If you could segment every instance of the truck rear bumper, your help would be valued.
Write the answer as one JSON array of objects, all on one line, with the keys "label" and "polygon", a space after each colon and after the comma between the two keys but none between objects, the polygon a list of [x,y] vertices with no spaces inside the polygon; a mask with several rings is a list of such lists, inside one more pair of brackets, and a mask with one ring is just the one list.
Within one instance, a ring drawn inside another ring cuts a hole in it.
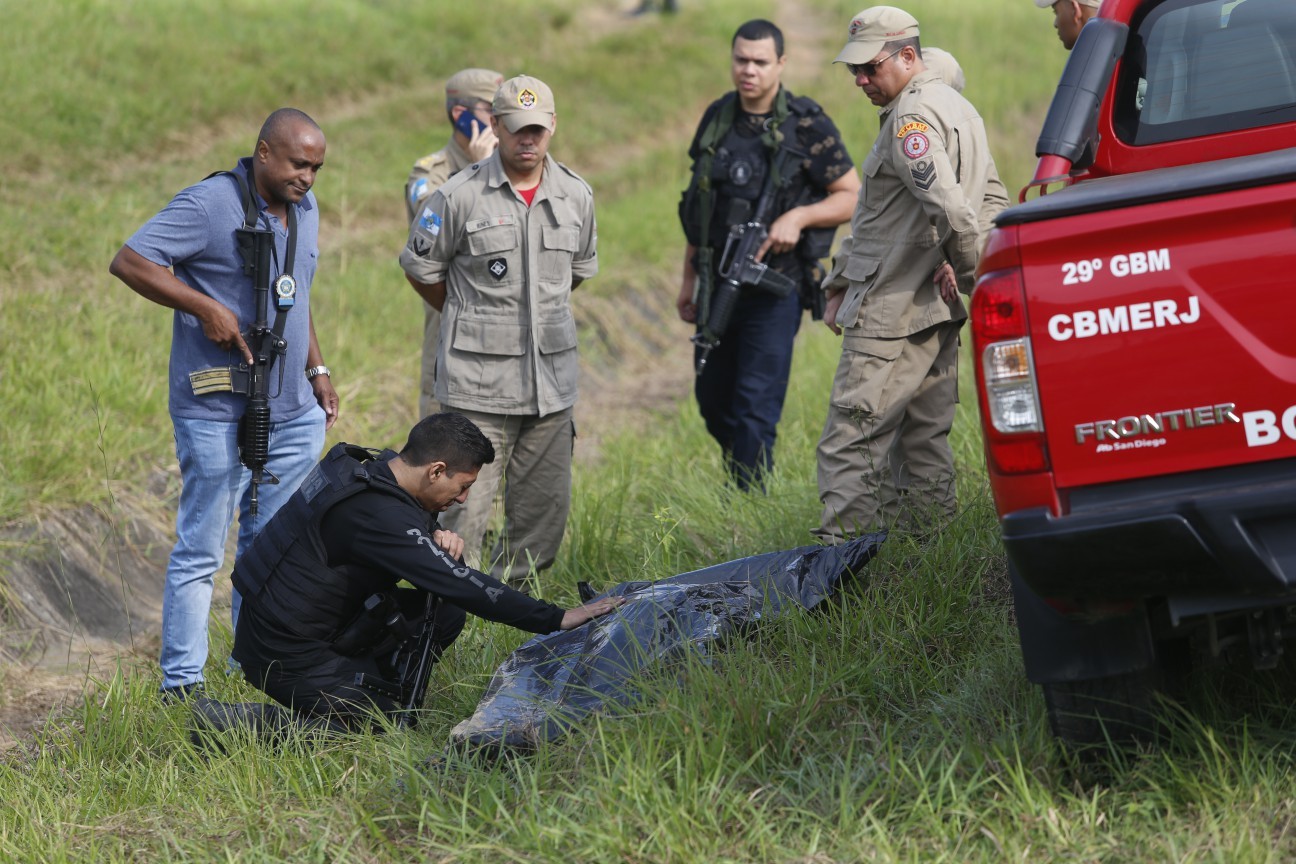
[{"label": "truck rear bumper", "polygon": [[1289,459],[1138,480],[1070,491],[1070,513],[1056,517],[1043,508],[1009,513],[1002,518],[1003,541],[1013,568],[1030,590],[1044,598],[1093,600],[1177,597],[1203,612],[1216,611],[1208,598],[1219,598],[1219,610],[1244,607],[1244,597],[1270,601],[1296,592],[1296,460]]}]

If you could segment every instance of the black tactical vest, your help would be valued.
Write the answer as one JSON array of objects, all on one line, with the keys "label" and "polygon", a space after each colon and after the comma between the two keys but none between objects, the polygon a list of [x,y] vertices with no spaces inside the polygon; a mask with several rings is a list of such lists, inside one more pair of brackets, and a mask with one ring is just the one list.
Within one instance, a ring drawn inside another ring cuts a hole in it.
[{"label": "black tactical vest", "polygon": [[[721,140],[712,163],[712,187],[715,191],[715,202],[709,236],[720,241],[727,235],[730,226],[747,222],[754,214],[757,202],[765,187],[766,176],[770,169],[769,153],[759,134],[745,134],[739,131],[739,124],[735,123]],[[782,213],[775,204],[775,213]]]},{"label": "black tactical vest", "polygon": [[[786,151],[781,161],[785,176],[776,178],[776,192],[769,222],[796,206],[822,200],[827,194],[819,190],[809,195],[798,166],[806,154],[798,150],[795,129],[802,118],[823,112],[814,100],[780,91],[780,98],[786,94],[786,114],[780,120],[778,108],[768,121],[777,125],[778,146],[774,148],[767,136],[739,133],[737,94],[731,91],[711,105],[708,122],[699,139],[703,152],[694,165],[695,173],[680,200],[679,215],[688,242],[697,247],[723,248],[731,225],[744,223],[753,215],[778,151]],[[828,254],[820,236],[825,234],[830,247],[836,228],[807,230],[796,251],[772,257],[767,261],[774,269],[795,276],[803,264]],[[710,220],[704,232],[701,223],[709,209]],[[714,141],[714,155],[707,153]],[[812,249],[818,255],[806,254]],[[728,128],[720,128],[728,120]]]},{"label": "black tactical vest", "polygon": [[359,597],[348,596],[355,591],[345,572],[329,567],[320,529],[325,516],[333,506],[361,492],[372,490],[402,498],[416,508],[418,503],[388,477],[371,474],[365,463],[393,458],[394,451],[378,452],[340,442],[334,446],[269,522],[236,564],[231,579],[246,603],[253,604],[260,616],[274,620],[303,638],[332,641],[341,627],[353,616]]}]

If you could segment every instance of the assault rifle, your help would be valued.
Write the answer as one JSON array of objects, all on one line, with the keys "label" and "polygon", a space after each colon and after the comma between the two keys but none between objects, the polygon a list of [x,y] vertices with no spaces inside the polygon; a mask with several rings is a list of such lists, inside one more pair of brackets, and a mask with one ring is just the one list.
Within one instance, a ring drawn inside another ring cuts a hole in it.
[{"label": "assault rifle", "polygon": [[[289,272],[285,272],[273,283],[278,313],[273,329],[268,322],[272,255],[276,236],[272,230],[261,228],[250,178],[234,172],[214,172],[207,179],[224,174],[232,176],[238,185],[245,212],[244,224],[235,230],[236,247],[242,263],[242,273],[252,281],[255,319],[243,337],[253,357],[251,364],[240,358],[237,365],[199,369],[189,373],[191,387],[195,397],[213,393],[230,392],[248,396],[248,402],[237,433],[241,463],[252,471],[249,511],[253,517],[258,513],[258,487],[263,482],[276,484],[280,481],[267,471],[270,426],[269,377],[275,357],[286,354],[288,342],[282,337],[286,311],[295,304],[296,283]],[[291,271],[295,249],[296,228],[295,211],[288,207],[288,246],[286,271]],[[283,367],[281,363],[280,386],[283,379]]]},{"label": "assault rifle", "polygon": [[401,711],[394,718],[397,728],[414,728],[418,721],[416,712],[422,708],[432,665],[439,656],[439,647],[434,640],[434,622],[437,600],[431,593],[427,593],[424,617],[417,637],[405,640],[397,649],[395,667],[400,694]]},{"label": "assault rifle", "polygon": [[437,598],[427,592],[423,616],[417,626],[405,618],[393,595],[381,593],[372,595],[365,600],[364,607],[333,644],[334,650],[346,656],[383,655],[384,662],[379,664],[385,674],[391,674],[391,680],[362,672],[355,674],[354,685],[382,695],[398,703],[394,721],[398,728],[412,728],[417,726],[417,711],[422,708],[432,664],[439,658],[440,647],[434,638],[434,626]]},{"label": "assault rifle", "polygon": [[251,472],[249,514],[255,516],[258,511],[258,487],[263,482],[277,484],[280,480],[267,470],[270,425],[269,384],[270,370],[276,356],[286,353],[287,342],[268,325],[271,263],[274,235],[272,230],[246,226],[235,230],[238,247],[244,262],[244,273],[252,276],[257,317],[243,337],[254,358],[250,367],[245,361],[230,371],[233,392],[247,393],[248,402],[239,426],[238,441],[240,460]]},{"label": "assault rifle", "polygon": [[[766,182],[752,218],[732,225],[727,236],[718,268],[719,283],[704,304],[701,328],[690,340],[701,349],[697,357],[695,371],[700,376],[703,372],[710,352],[718,345],[727,331],[743,286],[760,289],[781,297],[786,296],[797,289],[796,281],[756,260],[756,255],[768,236],[767,215],[774,197],[773,170],[767,173]],[[702,277],[710,280],[709,272]]]}]

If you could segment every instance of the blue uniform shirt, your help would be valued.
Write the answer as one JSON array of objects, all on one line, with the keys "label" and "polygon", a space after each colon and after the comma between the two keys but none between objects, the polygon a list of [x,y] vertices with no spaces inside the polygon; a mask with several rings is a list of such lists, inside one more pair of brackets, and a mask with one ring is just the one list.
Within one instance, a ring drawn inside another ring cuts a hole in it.
[{"label": "blue uniform shirt", "polygon": [[[149,261],[171,269],[183,283],[215,299],[235,313],[244,334],[256,318],[252,280],[243,274],[234,231],[243,226],[245,211],[236,180],[222,174],[185,189],[129,239],[126,245]],[[271,417],[275,423],[299,418],[317,402],[304,373],[309,342],[309,294],[317,266],[319,215],[311,192],[296,206],[297,234],[293,276],[297,285],[295,305],[288,311],[284,333],[288,352],[275,360],[270,379]],[[193,394],[189,377],[191,371],[239,364],[238,350],[224,350],[205,337],[200,321],[190,314],[175,311],[169,369],[169,406],[172,417],[236,422],[243,414],[247,397],[230,393]],[[287,227],[267,211],[267,204],[253,189],[259,211],[259,225],[275,231],[275,250],[271,260],[271,282],[282,272],[287,256]],[[247,177],[252,160],[246,157],[233,169]],[[270,297],[267,324],[274,325],[275,307]]]}]

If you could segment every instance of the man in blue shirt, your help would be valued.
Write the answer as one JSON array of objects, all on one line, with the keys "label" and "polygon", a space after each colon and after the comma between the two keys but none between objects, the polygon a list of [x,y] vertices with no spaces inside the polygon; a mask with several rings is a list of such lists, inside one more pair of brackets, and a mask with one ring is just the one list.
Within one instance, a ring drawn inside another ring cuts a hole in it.
[{"label": "man in blue shirt", "polygon": [[[146,299],[175,310],[169,370],[169,404],[182,480],[175,545],[168,565],[163,600],[161,664],[163,698],[185,697],[202,683],[207,650],[208,617],[214,575],[223,563],[224,547],[236,506],[239,511],[239,554],[313,467],[323,446],[324,431],[336,421],[339,403],[315,336],[308,300],[318,259],[318,211],[311,187],[324,161],[326,139],[316,123],[301,111],[286,107],[271,114],[260,131],[253,156],[242,158],[232,172],[215,175],[182,191],[128,240],[110,264],[110,272]],[[248,401],[247,395],[214,387],[201,376],[254,361],[243,335],[258,318],[257,295],[239,252],[235,231],[245,227],[247,208],[243,188],[250,190],[257,228],[274,232],[270,277],[278,286],[286,275],[295,286],[279,324],[286,347],[269,369],[270,435],[265,472],[278,480],[260,486],[257,513],[251,514],[250,472],[239,462],[238,427]],[[233,592],[231,621],[236,624],[241,599]]]}]

